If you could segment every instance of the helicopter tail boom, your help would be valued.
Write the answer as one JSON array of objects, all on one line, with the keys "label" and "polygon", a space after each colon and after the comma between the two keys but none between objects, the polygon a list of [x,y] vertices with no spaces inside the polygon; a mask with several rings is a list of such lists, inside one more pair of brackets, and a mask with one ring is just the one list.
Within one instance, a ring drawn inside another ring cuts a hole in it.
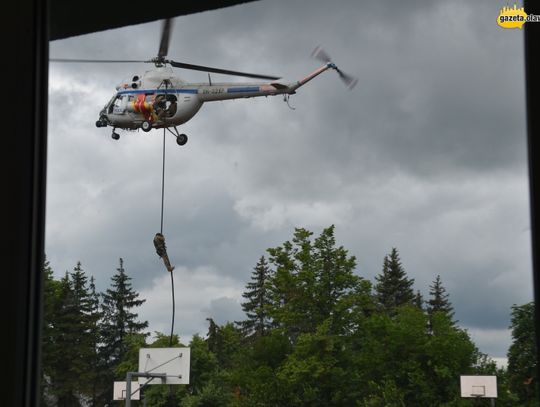
[{"label": "helicopter tail boom", "polygon": [[305,84],[313,79],[327,70],[332,68],[336,69],[337,67],[332,63],[328,63],[323,66],[308,75],[294,84],[293,84],[289,86],[289,90],[294,91]]},{"label": "helicopter tail boom", "polygon": [[334,69],[339,71],[333,63],[329,62],[322,66],[299,81],[291,83],[272,82],[267,84],[245,84],[241,85],[229,84],[225,86],[217,84],[213,85],[209,85],[202,87],[198,90],[198,96],[203,102],[252,97],[265,96],[270,96],[284,94],[294,94],[298,88],[302,86],[324,72],[329,69]]}]

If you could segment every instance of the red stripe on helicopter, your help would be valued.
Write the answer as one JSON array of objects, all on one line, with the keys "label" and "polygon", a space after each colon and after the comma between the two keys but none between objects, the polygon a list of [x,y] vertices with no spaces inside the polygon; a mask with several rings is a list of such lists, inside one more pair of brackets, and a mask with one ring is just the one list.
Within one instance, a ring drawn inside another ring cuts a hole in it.
[{"label": "red stripe on helicopter", "polygon": [[133,104],[134,111],[142,113],[144,115],[145,119],[151,122],[153,121],[153,115],[152,117],[153,108],[152,104],[146,102],[145,97],[147,96],[144,94],[138,94],[136,100],[132,102]]}]

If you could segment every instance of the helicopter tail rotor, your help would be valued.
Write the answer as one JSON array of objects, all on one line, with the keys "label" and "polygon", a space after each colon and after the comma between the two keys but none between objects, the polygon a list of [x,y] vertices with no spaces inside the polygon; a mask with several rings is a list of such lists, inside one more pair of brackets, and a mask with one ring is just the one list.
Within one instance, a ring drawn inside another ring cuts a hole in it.
[{"label": "helicopter tail rotor", "polygon": [[342,80],[348,88],[350,90],[352,90],[356,85],[358,81],[358,78],[357,78],[345,73],[336,67],[337,68],[335,68],[339,75]]},{"label": "helicopter tail rotor", "polygon": [[317,46],[314,50],[311,55],[312,57],[321,61],[322,62],[327,63],[331,62],[331,58],[330,57],[321,46]]},{"label": "helicopter tail rotor", "polygon": [[327,53],[321,46],[317,46],[312,53],[311,56],[316,59],[327,64],[331,64],[330,68],[335,69],[341,79],[350,91],[356,86],[358,80],[357,78],[346,73],[341,70],[332,62],[331,57]]}]

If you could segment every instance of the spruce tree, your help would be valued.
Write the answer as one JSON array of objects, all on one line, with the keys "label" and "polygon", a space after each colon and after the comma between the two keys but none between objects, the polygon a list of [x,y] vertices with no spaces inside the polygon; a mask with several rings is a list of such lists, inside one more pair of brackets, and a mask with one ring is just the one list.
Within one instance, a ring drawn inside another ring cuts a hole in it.
[{"label": "spruce tree", "polygon": [[109,353],[109,361],[113,363],[120,360],[125,350],[124,338],[128,334],[141,332],[148,326],[148,322],[140,322],[137,320],[138,314],[131,312],[133,308],[141,306],[146,300],[138,299],[139,295],[132,287],[131,282],[131,278],[127,276],[123,264],[123,259],[120,257],[117,272],[111,279],[111,287],[106,290],[102,295],[102,331],[104,347],[108,349]]},{"label": "spruce tree", "polygon": [[77,356],[71,361],[73,374],[78,378],[78,394],[87,396],[91,394],[92,384],[98,373],[95,368],[97,364],[96,346],[98,339],[97,325],[99,317],[95,310],[95,300],[88,283],[88,278],[83,270],[79,261],[69,276],[71,289],[73,319],[77,333],[71,346],[75,347],[77,351]]},{"label": "spruce tree", "polygon": [[415,306],[422,310],[424,310],[424,304],[425,302],[423,297],[420,291],[418,289],[417,291],[414,300],[414,302]]},{"label": "spruce tree", "polygon": [[42,343],[41,370],[41,406],[48,406],[52,405],[54,401],[53,392],[53,387],[55,379],[55,368],[54,370],[56,337],[58,333],[57,326],[57,315],[60,287],[60,282],[54,279],[54,273],[49,262],[45,260],[42,268],[44,277],[43,294],[43,310],[41,339]]},{"label": "spruce tree", "polygon": [[219,327],[212,318],[205,318],[209,323],[209,327],[206,340],[209,351],[213,353],[217,353],[219,349],[220,345],[219,340],[220,342],[220,337],[219,332],[220,328]]},{"label": "spruce tree", "polygon": [[453,308],[449,300],[449,295],[446,291],[442,284],[440,275],[437,275],[436,279],[430,287],[430,298],[427,302],[427,311],[430,318],[437,312],[443,313],[446,317],[447,316],[451,322],[454,315]]},{"label": "spruce tree", "polygon": [[59,281],[55,281],[49,264],[45,261],[44,268],[45,275],[44,290],[45,298],[43,336],[43,383],[42,404],[46,406],[52,404],[59,406],[77,406],[82,404],[89,394],[89,384],[97,374],[96,369],[88,368],[96,361],[95,334],[97,318],[92,312],[91,297],[88,285],[88,279],[79,261],[71,273],[66,272],[65,276]]},{"label": "spruce tree", "polygon": [[270,330],[271,326],[271,320],[268,313],[268,309],[271,304],[268,285],[271,273],[264,256],[261,256],[252,273],[251,282],[246,283],[246,291],[241,295],[247,300],[241,304],[242,310],[246,313],[247,319],[238,323],[246,337],[260,337]]},{"label": "spruce tree", "polygon": [[131,279],[126,273],[124,267],[122,258],[119,258],[119,266],[111,279],[111,287],[106,290],[102,295],[101,309],[102,314],[101,327],[101,336],[102,344],[100,348],[100,353],[107,370],[107,374],[102,377],[107,387],[105,393],[109,400],[112,393],[112,388],[114,377],[114,369],[120,362],[123,358],[127,350],[126,337],[130,334],[134,334],[142,332],[148,325],[147,321],[142,322],[138,321],[138,314],[132,312],[133,309],[142,305],[146,301],[138,298],[139,294],[132,288]]},{"label": "spruce tree", "polygon": [[80,406],[80,384],[78,376],[81,367],[79,349],[81,338],[80,327],[80,318],[78,314],[77,301],[69,275],[67,271],[59,283],[57,300],[54,311],[54,332],[50,349],[49,359],[50,385],[51,393],[56,399],[55,406],[63,407]]},{"label": "spruce tree", "polygon": [[100,324],[102,317],[100,305],[100,297],[96,290],[95,281],[94,277],[92,276],[89,284],[91,325],[89,334],[93,351],[93,357],[92,357],[88,367],[94,373],[90,378],[87,391],[89,396],[90,405],[95,406],[99,405],[98,401],[101,392],[104,387],[102,383],[101,375],[100,373],[105,366],[102,359],[99,351],[99,347],[101,343],[101,339]]},{"label": "spruce tree", "polygon": [[375,287],[375,293],[377,301],[382,308],[384,310],[390,314],[395,314],[396,309],[403,305],[413,305],[415,301],[415,295],[412,287],[415,279],[409,279],[401,263],[399,254],[396,248],[392,248],[391,253],[385,256],[384,260],[382,273],[376,277],[377,283]]}]

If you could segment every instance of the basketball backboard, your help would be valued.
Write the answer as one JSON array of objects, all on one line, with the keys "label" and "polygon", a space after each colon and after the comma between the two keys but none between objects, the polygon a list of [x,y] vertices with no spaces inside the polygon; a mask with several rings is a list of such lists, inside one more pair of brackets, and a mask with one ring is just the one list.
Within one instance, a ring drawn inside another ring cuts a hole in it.
[{"label": "basketball backboard", "polygon": [[460,376],[461,390],[461,398],[487,398],[492,399],[497,398],[497,376]]},{"label": "basketball backboard", "polygon": [[[126,381],[115,381],[113,391],[113,400],[126,400]],[[140,400],[140,394],[139,383],[135,382],[132,382],[131,389],[132,394],[131,396],[131,400]]]},{"label": "basketball backboard", "polygon": [[141,348],[139,351],[139,373],[151,373],[155,374],[162,373],[166,374],[165,382],[158,378],[148,379],[144,379],[146,384],[189,384],[190,364],[190,348]]}]

